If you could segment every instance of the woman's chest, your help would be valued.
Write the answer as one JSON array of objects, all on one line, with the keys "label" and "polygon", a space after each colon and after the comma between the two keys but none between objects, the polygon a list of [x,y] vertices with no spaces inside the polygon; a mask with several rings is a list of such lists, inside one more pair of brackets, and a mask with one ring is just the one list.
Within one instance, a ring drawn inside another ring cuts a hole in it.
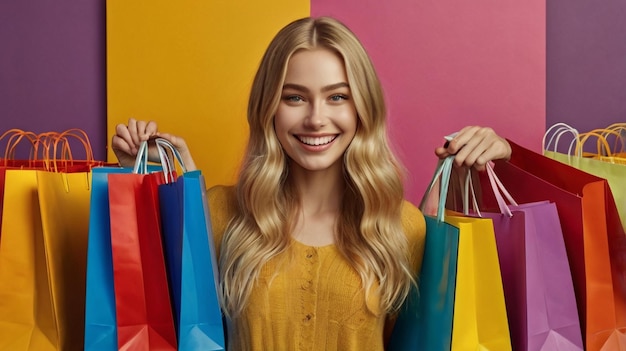
[{"label": "woman's chest", "polygon": [[315,324],[321,327],[325,323],[337,324],[350,328],[358,328],[361,324],[374,321],[379,318],[379,299],[373,288],[368,296],[368,302],[359,274],[343,256],[339,254],[335,246],[311,247],[296,243],[292,249],[268,261],[261,270],[258,283],[250,297],[249,304],[246,314],[253,319],[270,319],[275,322],[282,321],[293,323]]}]

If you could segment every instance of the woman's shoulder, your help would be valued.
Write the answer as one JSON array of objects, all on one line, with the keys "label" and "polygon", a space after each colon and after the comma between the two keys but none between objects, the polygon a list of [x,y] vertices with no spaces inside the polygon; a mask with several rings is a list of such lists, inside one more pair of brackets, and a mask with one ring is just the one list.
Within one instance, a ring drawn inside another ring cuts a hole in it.
[{"label": "woman's shoulder", "polygon": [[213,231],[219,242],[229,222],[235,215],[237,210],[235,186],[216,185],[207,190],[207,198]]},{"label": "woman's shoulder", "polygon": [[423,215],[421,211],[414,205],[410,202],[406,200],[403,201],[401,217],[403,228],[407,236],[408,242],[419,241],[424,239],[426,229],[425,224],[425,220]]},{"label": "woman's shoulder", "polygon": [[408,201],[404,200],[402,207],[402,223],[404,232],[407,238],[408,247],[410,254],[410,263],[414,273],[416,274],[420,271],[422,262],[425,242],[426,226],[424,216],[420,210],[414,205]]},{"label": "woman's shoulder", "polygon": [[210,187],[207,191],[207,195],[209,203],[221,207],[225,206],[234,205],[236,201],[235,187],[231,185],[217,185]]}]

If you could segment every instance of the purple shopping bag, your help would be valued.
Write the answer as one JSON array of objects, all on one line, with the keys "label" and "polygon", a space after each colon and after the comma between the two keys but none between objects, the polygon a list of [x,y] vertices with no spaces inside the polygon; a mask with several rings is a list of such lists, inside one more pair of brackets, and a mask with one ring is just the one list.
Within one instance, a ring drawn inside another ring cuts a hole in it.
[{"label": "purple shopping bag", "polygon": [[[496,212],[481,212],[482,217],[492,218],[497,245],[512,342],[514,350],[527,351],[564,351],[583,350],[583,341],[570,267],[557,208],[554,203],[547,201],[535,202],[517,205],[497,178],[492,169],[488,167],[487,172],[483,173],[484,185],[490,184],[500,210]],[[491,196],[489,190],[485,190],[483,196]],[[508,198],[510,205],[505,204],[504,197]]]}]

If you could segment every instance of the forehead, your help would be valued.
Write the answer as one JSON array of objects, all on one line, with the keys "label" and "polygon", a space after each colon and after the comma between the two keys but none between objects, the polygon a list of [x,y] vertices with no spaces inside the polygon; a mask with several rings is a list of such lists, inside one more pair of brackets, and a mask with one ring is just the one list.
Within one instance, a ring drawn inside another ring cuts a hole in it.
[{"label": "forehead", "polygon": [[325,84],[334,84],[340,82],[347,82],[347,77],[344,62],[341,56],[337,53],[331,50],[324,48],[300,50],[292,55],[287,65],[287,70],[285,79],[285,83],[294,83],[304,85],[312,85],[324,83]]}]

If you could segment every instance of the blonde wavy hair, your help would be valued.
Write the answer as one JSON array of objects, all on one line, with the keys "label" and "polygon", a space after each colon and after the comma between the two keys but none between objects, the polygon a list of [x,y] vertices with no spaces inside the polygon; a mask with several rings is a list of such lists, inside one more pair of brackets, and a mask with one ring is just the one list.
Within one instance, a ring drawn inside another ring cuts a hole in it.
[{"label": "blonde wavy hair", "polygon": [[386,129],[386,112],[381,85],[366,51],[353,33],[343,24],[331,17],[297,19],[279,31],[264,54],[252,86],[248,107],[249,141],[236,188],[238,208],[237,214],[227,227],[221,248],[220,261],[220,281],[223,307],[228,317],[236,318],[244,311],[250,294],[265,262],[288,249],[292,230],[300,202],[298,195],[288,181],[288,160],[274,131],[274,116],[279,104],[289,59],[296,51],[325,48],[337,53],[343,58],[350,88],[359,120],[356,134],[344,155],[344,174],[346,190],[337,227],[336,246],[361,276],[365,294],[378,282],[382,311],[393,312],[400,306],[407,294],[411,283],[407,241],[401,224],[401,209],[403,198],[402,170],[389,146]]}]

